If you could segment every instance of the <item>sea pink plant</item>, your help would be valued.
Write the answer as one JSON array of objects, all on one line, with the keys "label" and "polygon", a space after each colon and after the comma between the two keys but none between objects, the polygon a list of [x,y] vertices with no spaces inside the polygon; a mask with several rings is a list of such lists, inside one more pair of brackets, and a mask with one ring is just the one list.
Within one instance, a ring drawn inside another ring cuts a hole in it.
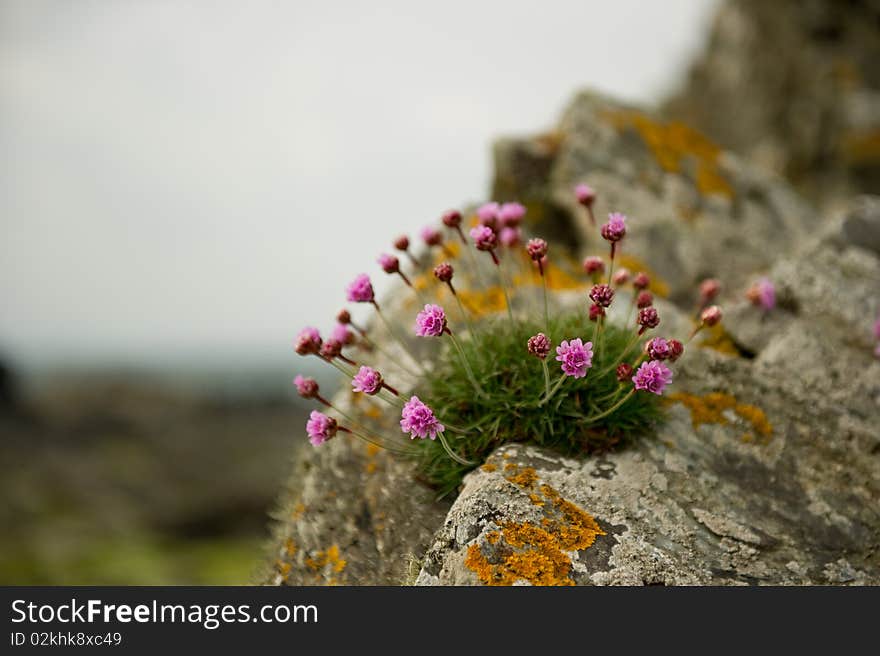
[{"label": "sea pink plant", "polygon": [[579,337],[570,341],[563,340],[556,349],[557,355],[555,359],[561,363],[561,368],[565,375],[577,378],[582,378],[586,376],[588,371],[592,366],[592,342],[586,342],[585,345]]},{"label": "sea pink plant", "polygon": [[651,360],[642,364],[636,372],[632,379],[636,390],[642,390],[661,395],[667,385],[671,384],[672,378],[672,372],[666,365],[659,361],[655,360]]},{"label": "sea pink plant", "polygon": [[373,303],[375,296],[374,291],[368,274],[360,274],[347,286],[346,291],[347,299],[352,302],[362,302]]},{"label": "sea pink plant", "polygon": [[488,202],[479,207],[476,212],[479,221],[482,225],[490,228],[494,231],[498,225],[498,214],[500,207],[497,202]]},{"label": "sea pink plant", "polygon": [[527,349],[529,353],[542,360],[545,360],[550,351],[551,343],[548,337],[543,333],[537,333],[537,334],[529,338],[527,342]]},{"label": "sea pink plant", "polygon": [[351,345],[355,340],[355,336],[353,332],[349,330],[346,324],[341,323],[337,323],[331,331],[330,334],[330,339],[338,342],[344,345]]},{"label": "sea pink plant", "polygon": [[440,337],[448,330],[445,312],[439,305],[431,304],[426,304],[423,310],[418,313],[416,321],[416,335],[426,337]]},{"label": "sea pink plant", "polygon": [[298,334],[295,344],[295,349],[298,354],[302,355],[317,354],[320,350],[322,344],[322,340],[319,331],[312,327],[306,327]]},{"label": "sea pink plant", "polygon": [[452,280],[454,272],[453,266],[447,262],[443,262],[434,267],[433,274],[440,282],[448,283]]},{"label": "sea pink plant", "polygon": [[433,227],[431,226],[425,226],[421,232],[421,237],[428,246],[436,246],[442,244],[443,240],[442,233]]},{"label": "sea pink plant", "polygon": [[499,233],[499,240],[502,245],[506,247],[511,248],[521,243],[521,230],[517,227],[504,226]]},{"label": "sea pink plant", "polygon": [[301,375],[297,375],[294,379],[294,384],[300,396],[307,399],[315,398],[319,392],[319,385],[315,379],[308,377],[304,377]]},{"label": "sea pink plant", "polygon": [[601,228],[601,234],[604,239],[610,242],[614,243],[623,239],[626,233],[626,216],[620,213],[610,213],[607,221]]},{"label": "sea pink plant", "polygon": [[615,285],[620,286],[624,285],[629,282],[631,275],[629,270],[625,268],[622,268],[613,273],[612,281]]},{"label": "sea pink plant", "polygon": [[399,259],[395,256],[383,253],[379,257],[377,261],[381,267],[385,272],[391,274],[399,272]]},{"label": "sea pink plant", "polygon": [[633,281],[633,287],[637,290],[643,290],[647,289],[650,285],[650,279],[648,275],[643,272],[639,272],[634,276]]},{"label": "sea pink plant", "polygon": [[608,284],[597,284],[592,287],[589,293],[589,298],[597,305],[601,307],[606,308],[610,306],[613,300],[615,293],[613,289]]},{"label": "sea pink plant", "polygon": [[701,324],[711,327],[719,323],[722,317],[722,310],[717,306],[712,305],[701,312]]},{"label": "sea pink plant", "polygon": [[640,291],[636,297],[636,304],[637,308],[641,309],[649,307],[653,305],[653,295],[648,290]]},{"label": "sea pink plant", "polygon": [[445,427],[436,417],[431,409],[416,396],[412,396],[405,404],[402,410],[400,425],[403,433],[410,433],[411,439],[422,439],[429,438],[434,441],[438,434],[445,431]]},{"label": "sea pink plant", "polygon": [[314,446],[319,446],[336,435],[338,428],[336,420],[318,411],[312,411],[306,425],[307,432],[309,436],[310,443]]},{"label": "sea pink plant", "polygon": [[469,234],[474,241],[477,249],[483,251],[492,251],[497,245],[497,235],[493,229],[485,225],[479,225],[471,229]]},{"label": "sea pink plant", "polygon": [[584,183],[580,183],[576,185],[574,191],[577,202],[586,207],[590,207],[596,199],[596,192],[588,185]]},{"label": "sea pink plant", "polygon": [[704,305],[712,301],[719,294],[721,287],[720,282],[716,279],[710,278],[702,281],[700,285],[700,292],[701,304]]},{"label": "sea pink plant", "polygon": [[526,208],[518,202],[509,202],[501,205],[497,213],[497,217],[499,222],[502,227],[506,227],[515,228],[519,226],[526,213]]},{"label": "sea pink plant", "polygon": [[776,293],[774,284],[767,277],[762,277],[751,286],[747,292],[747,298],[755,305],[760,307],[766,311],[773,309],[776,304]]},{"label": "sea pink plant", "polygon": [[651,360],[664,360],[670,358],[672,354],[670,344],[665,338],[657,337],[648,341],[645,346],[645,352]]},{"label": "sea pink plant", "polygon": [[352,387],[355,392],[361,392],[370,395],[375,395],[383,388],[383,376],[376,370],[367,366],[361,366],[358,372],[353,376],[352,383]]},{"label": "sea pink plant", "polygon": [[532,260],[539,261],[548,253],[548,244],[544,239],[534,238],[529,240],[526,246],[526,250],[529,256]]},{"label": "sea pink plant", "polygon": [[602,274],[605,269],[605,264],[601,257],[595,256],[587,256],[583,262],[583,269],[585,273],[589,275]]},{"label": "sea pink plant", "polygon": [[451,228],[455,228],[459,227],[462,221],[462,216],[460,212],[454,209],[446,211],[442,216],[441,220],[444,225]]}]

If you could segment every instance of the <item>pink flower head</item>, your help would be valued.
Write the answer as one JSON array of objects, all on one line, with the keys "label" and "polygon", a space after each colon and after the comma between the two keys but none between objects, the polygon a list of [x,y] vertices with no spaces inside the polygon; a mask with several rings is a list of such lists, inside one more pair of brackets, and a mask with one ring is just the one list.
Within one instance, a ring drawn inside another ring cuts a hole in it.
[{"label": "pink flower head", "polygon": [[674,362],[680,358],[684,351],[684,345],[679,340],[673,339],[669,340],[670,354],[669,361]]},{"label": "pink flower head", "polygon": [[319,392],[319,385],[315,379],[297,375],[293,381],[299,395],[305,399],[315,398]]},{"label": "pink flower head", "polygon": [[626,233],[626,216],[620,213],[610,213],[607,221],[601,228],[601,234],[604,239],[613,243],[622,240]]},{"label": "pink flower head", "polygon": [[431,304],[426,304],[423,311],[418,312],[416,323],[416,336],[426,336],[441,337],[447,330],[447,320],[443,308],[437,305]]},{"label": "pink flower head", "polygon": [[352,302],[373,302],[375,297],[373,288],[368,274],[360,274],[350,283],[346,289],[347,299]]},{"label": "pink flower head", "polygon": [[338,428],[336,420],[318,411],[312,411],[306,425],[306,428],[309,436],[309,440],[313,446],[319,446],[336,435]]},{"label": "pink flower head", "polygon": [[625,363],[621,363],[616,369],[617,380],[620,382],[624,382],[631,378],[633,371],[633,367],[629,364]]},{"label": "pink flower head", "polygon": [[342,350],[342,343],[336,340],[328,339],[322,345],[320,351],[320,355],[327,360],[332,360],[340,355]]},{"label": "pink flower head", "polygon": [[528,254],[532,260],[538,261],[546,255],[548,251],[548,244],[544,239],[534,238],[528,241],[526,248]]},{"label": "pink flower head", "polygon": [[477,249],[483,251],[492,251],[497,245],[497,237],[495,232],[489,227],[485,225],[479,225],[471,229],[469,234],[474,241]]},{"label": "pink flower head", "polygon": [[476,212],[479,221],[483,226],[487,226],[493,230],[497,228],[498,224],[498,214],[500,207],[497,202],[489,202],[479,207]]},{"label": "pink flower head", "polygon": [[442,262],[435,267],[433,271],[434,276],[440,281],[446,283],[451,282],[454,272],[454,268],[449,262]]},{"label": "pink flower head", "polygon": [[578,203],[586,207],[590,207],[596,199],[596,193],[590,186],[584,183],[580,183],[575,186],[574,192]]},{"label": "pink flower head", "polygon": [[775,287],[772,281],[765,277],[762,277],[751,286],[747,293],[747,297],[753,304],[766,310],[770,310],[774,308],[776,304],[776,298]]},{"label": "pink flower head", "polygon": [[399,270],[399,259],[395,256],[383,253],[379,257],[377,261],[385,272],[391,274],[397,273]]},{"label": "pink flower head", "polygon": [[331,331],[330,335],[330,339],[338,342],[344,345],[349,345],[353,343],[355,339],[354,333],[347,328],[346,324],[341,323],[337,323]]},{"label": "pink flower head", "polygon": [[514,228],[519,226],[526,213],[526,208],[518,202],[509,202],[501,205],[497,213],[498,221],[502,227],[510,227]]},{"label": "pink flower head", "polygon": [[639,292],[636,298],[636,302],[637,308],[642,309],[653,305],[653,295],[648,290],[644,290]]},{"label": "pink flower head", "polygon": [[586,274],[591,275],[604,273],[605,265],[601,257],[595,256],[589,256],[584,259],[583,264],[583,269]]},{"label": "pink flower head", "polygon": [[626,284],[630,279],[631,275],[629,270],[625,268],[621,268],[615,272],[612,278],[612,282],[616,285],[621,286]]},{"label": "pink flower head", "polygon": [[529,338],[527,342],[527,348],[529,353],[542,360],[545,360],[550,351],[551,343],[548,337],[543,333],[537,333],[537,334]]},{"label": "pink flower head", "polygon": [[499,234],[499,240],[501,244],[508,248],[513,247],[521,243],[521,230],[517,227],[511,227],[507,226],[502,228]]},{"label": "pink flower head", "polygon": [[322,344],[322,340],[317,329],[310,327],[306,327],[298,334],[295,344],[295,349],[298,354],[303,355],[315,354],[319,352]]},{"label": "pink flower head", "polygon": [[722,316],[722,310],[717,306],[713,305],[705,309],[701,314],[701,323],[710,327],[720,323]]},{"label": "pink flower head", "polygon": [[430,226],[426,226],[420,233],[422,240],[429,246],[436,246],[442,244],[443,238],[441,232]]},{"label": "pink flower head", "polygon": [[657,337],[648,341],[645,346],[645,352],[651,360],[664,360],[670,358],[672,354],[671,344],[663,338]]},{"label": "pink flower head", "polygon": [[440,433],[444,432],[445,428],[434,415],[433,411],[416,396],[412,396],[403,407],[400,422],[402,432],[410,434],[411,439],[418,438],[422,439],[429,438],[433,440]]},{"label": "pink flower head", "polygon": [[365,366],[361,366],[358,372],[353,376],[352,387],[355,392],[362,392],[369,395],[375,395],[382,389],[384,381],[380,373],[371,367]]},{"label": "pink flower head", "polygon": [[633,279],[633,285],[635,289],[639,290],[643,290],[647,289],[650,285],[650,279],[648,275],[643,272],[638,272]]},{"label": "pink flower head", "polygon": [[403,251],[407,251],[409,247],[410,243],[409,239],[407,235],[399,235],[393,242],[394,247],[398,250]]},{"label": "pink flower head", "polygon": [[588,341],[585,345],[579,337],[570,341],[564,340],[560,344],[556,349],[557,355],[555,359],[561,363],[562,371],[567,375],[576,378],[582,378],[587,375],[587,371],[592,365],[592,343]]},{"label": "pink flower head", "polygon": [[453,228],[460,226],[462,219],[461,213],[459,211],[452,209],[454,210],[449,210],[444,213],[441,218],[443,224],[448,227]]},{"label": "pink flower head", "polygon": [[597,304],[593,303],[589,309],[589,321],[597,321],[599,317],[605,316],[605,311],[603,307]]},{"label": "pink flower head", "polygon": [[716,279],[710,278],[702,281],[700,285],[700,294],[702,305],[712,301],[719,294],[721,287],[720,282]]},{"label": "pink flower head", "polygon": [[651,306],[639,310],[637,319],[637,323],[640,327],[639,334],[643,333],[646,329],[655,328],[659,325],[660,321],[659,314],[655,308]]},{"label": "pink flower head", "polygon": [[615,293],[613,289],[608,284],[597,284],[592,287],[589,293],[589,297],[595,304],[605,308],[610,306],[613,300]]},{"label": "pink flower head", "polygon": [[636,390],[644,390],[655,394],[660,395],[668,384],[672,382],[672,372],[666,365],[659,361],[655,360],[651,360],[642,364],[632,378]]}]

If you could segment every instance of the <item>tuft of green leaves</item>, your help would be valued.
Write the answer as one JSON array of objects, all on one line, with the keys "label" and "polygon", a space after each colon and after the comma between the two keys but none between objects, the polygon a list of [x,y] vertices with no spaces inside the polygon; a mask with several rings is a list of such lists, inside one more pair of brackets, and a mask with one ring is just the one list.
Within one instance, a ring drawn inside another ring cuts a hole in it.
[{"label": "tuft of green leaves", "polygon": [[[439,357],[436,370],[415,392],[427,401],[447,428],[446,435],[452,449],[468,460],[480,464],[495,447],[507,442],[525,442],[552,447],[568,455],[600,451],[646,434],[662,415],[662,407],[659,396],[645,392],[636,393],[613,412],[595,421],[590,420],[612,406],[632,389],[632,382],[618,383],[615,366],[629,345],[625,361],[633,363],[641,352],[641,344],[633,344],[634,332],[606,322],[598,341],[593,338],[595,326],[580,315],[566,315],[551,321],[549,332],[537,322],[515,322],[498,320],[482,327],[476,335],[462,341],[463,348],[485,395],[478,394],[471,383],[457,351],[448,344]],[[562,341],[580,337],[584,342],[593,341],[593,365],[585,379],[568,378],[547,404],[539,405],[546,388],[542,362],[527,351],[527,339],[538,332],[547,332],[554,346],[547,359],[552,387],[562,373],[555,356],[555,347]],[[420,440],[412,450],[424,477],[444,494],[456,489],[466,472],[475,467],[457,463],[449,457],[438,440]]]}]

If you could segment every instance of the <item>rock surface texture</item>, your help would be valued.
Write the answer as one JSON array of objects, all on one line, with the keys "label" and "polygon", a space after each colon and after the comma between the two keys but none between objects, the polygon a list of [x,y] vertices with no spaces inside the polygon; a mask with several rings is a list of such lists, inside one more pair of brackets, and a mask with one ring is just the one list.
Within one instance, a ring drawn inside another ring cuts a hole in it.
[{"label": "rock surface texture", "polygon": [[720,8],[704,53],[697,59],[682,90],[666,104],[667,114],[703,130],[722,145],[791,179],[805,195],[823,203],[832,202],[857,192],[880,193],[880,3],[875,0],[773,0],[726,0]]},{"label": "rock surface texture", "polygon": [[[597,189],[596,216],[618,209],[631,217],[623,254],[625,267],[651,272],[666,327],[687,324],[694,311],[696,282],[709,275],[723,280],[724,328],[689,346],[668,396],[668,420],[631,448],[574,460],[524,443],[499,447],[483,466],[468,474],[455,501],[436,501],[408,465],[339,438],[304,455],[279,513],[268,583],[445,584],[880,584],[880,361],[874,359],[871,326],[880,302],[880,207],[876,198],[862,197],[840,214],[824,220],[781,181],[741,162],[689,128],[589,93],[575,98],[555,132],[532,139],[502,140],[496,147],[495,197],[525,201],[535,231],[556,236],[555,254],[566,244],[576,256],[605,251],[594,240],[586,214],[570,199],[573,183],[585,180]],[[776,283],[779,305],[767,313],[743,300],[746,286],[760,273]],[[579,289],[568,292],[585,309]]]}]

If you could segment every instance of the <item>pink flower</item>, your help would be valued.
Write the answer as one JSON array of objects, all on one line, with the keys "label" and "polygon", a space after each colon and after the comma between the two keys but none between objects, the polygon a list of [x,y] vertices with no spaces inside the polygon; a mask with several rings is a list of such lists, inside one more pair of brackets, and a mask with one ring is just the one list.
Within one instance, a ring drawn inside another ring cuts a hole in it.
[{"label": "pink flower", "polygon": [[297,375],[293,381],[300,396],[307,399],[314,398],[319,394],[319,386],[316,380],[312,378],[307,378],[300,375]]},{"label": "pink flower", "polygon": [[562,363],[561,366],[563,372],[567,375],[576,378],[582,378],[586,376],[588,370],[592,365],[592,343],[588,341],[585,345],[579,337],[570,341],[563,340],[556,349],[557,355],[556,360]]},{"label": "pink flower", "polygon": [[471,229],[469,234],[474,241],[477,249],[483,251],[493,251],[497,244],[497,237],[495,232],[489,227],[485,225],[480,225]]},{"label": "pink flower", "polygon": [[664,389],[672,380],[672,371],[665,365],[661,362],[656,360],[652,360],[642,364],[636,372],[632,379],[636,390],[644,390],[658,395],[662,394]]},{"label": "pink flower", "polygon": [[315,354],[319,352],[322,344],[322,340],[317,329],[310,327],[306,327],[298,334],[295,344],[295,349],[298,354],[303,355]]},{"label": "pink flower", "polygon": [[346,289],[347,299],[352,302],[374,302],[374,291],[368,274],[360,274],[350,283]]},{"label": "pink flower", "polygon": [[499,234],[499,240],[503,246],[510,248],[515,246],[521,242],[521,232],[519,228],[515,227],[503,227]]},{"label": "pink flower", "polygon": [[583,268],[585,273],[589,275],[604,273],[605,267],[604,262],[601,257],[595,256],[589,256],[583,260]]},{"label": "pink flower", "polygon": [[332,360],[340,355],[342,350],[342,343],[332,339],[327,339],[322,345],[320,351],[320,355],[327,360]]},{"label": "pink flower", "polygon": [[548,253],[548,244],[544,239],[534,238],[528,241],[526,248],[528,254],[532,260],[539,261]]},{"label": "pink flower", "polygon": [[361,366],[358,372],[353,376],[352,387],[355,392],[362,392],[369,395],[375,395],[381,390],[384,382],[380,373],[374,369],[367,366]]},{"label": "pink flower", "polygon": [[776,296],[774,284],[767,277],[762,277],[751,286],[747,293],[747,298],[755,305],[761,307],[765,310],[770,310],[774,308],[776,304]]},{"label": "pink flower", "polygon": [[377,261],[385,272],[391,274],[399,272],[399,262],[398,258],[392,255],[382,253],[379,257]]},{"label": "pink flower", "polygon": [[710,327],[720,323],[722,316],[722,310],[717,306],[713,305],[705,309],[701,314],[701,323]]},{"label": "pink flower", "polygon": [[440,433],[445,432],[445,427],[438,420],[431,409],[427,406],[416,396],[412,396],[403,407],[400,422],[402,432],[410,434],[411,439],[418,438],[422,439],[429,438],[433,440]]},{"label": "pink flower", "polygon": [[453,277],[454,269],[450,263],[446,262],[442,262],[435,267],[432,274],[440,281],[446,283],[450,282]]},{"label": "pink flower", "polygon": [[641,327],[639,334],[650,328],[656,328],[660,322],[659,314],[655,308],[651,306],[639,310],[637,320],[637,324]]},{"label": "pink flower", "polygon": [[501,226],[515,228],[520,224],[526,212],[526,208],[518,202],[509,202],[501,205],[497,213],[498,220]]},{"label": "pink flower", "polygon": [[349,330],[345,324],[341,323],[337,323],[331,331],[330,335],[330,339],[338,342],[344,345],[349,345],[354,342],[355,337],[353,333]]},{"label": "pink flower", "polygon": [[537,333],[537,334],[529,338],[527,342],[527,348],[529,353],[542,360],[545,360],[550,351],[551,343],[548,337],[543,333]]},{"label": "pink flower", "polygon": [[592,303],[589,309],[589,321],[597,321],[599,317],[602,317],[606,315],[606,313],[603,307],[595,303]]},{"label": "pink flower", "polygon": [[604,308],[609,307],[613,300],[615,293],[613,289],[606,284],[597,284],[592,287],[589,293],[589,298],[597,305]]},{"label": "pink flower", "polygon": [[619,241],[625,236],[626,232],[626,223],[625,225],[626,216],[620,213],[610,213],[608,222],[601,227],[601,234],[603,238],[612,243]]},{"label": "pink flower", "polygon": [[441,244],[443,240],[442,234],[438,230],[428,225],[427,227],[423,228],[420,234],[424,242],[429,246],[436,246]]},{"label": "pink flower", "polygon": [[480,223],[485,226],[489,227],[494,230],[497,226],[498,222],[498,213],[500,208],[498,202],[489,202],[479,207],[476,212]]},{"label": "pink flower", "polygon": [[633,285],[635,289],[639,290],[643,290],[647,289],[650,285],[650,279],[648,275],[643,272],[638,272],[633,279]]},{"label": "pink flower", "polygon": [[658,337],[649,340],[645,346],[645,351],[651,360],[664,360],[670,358],[672,354],[671,346],[669,342],[663,338]]},{"label": "pink flower", "polygon": [[584,183],[580,183],[575,186],[574,192],[578,203],[586,207],[590,207],[593,203],[595,201],[596,195],[595,191],[588,185]]},{"label": "pink flower", "polygon": [[442,215],[441,219],[443,224],[448,227],[452,228],[456,228],[461,224],[462,218],[460,211],[454,210],[449,210]]},{"label": "pink flower", "polygon": [[702,281],[700,285],[700,294],[702,305],[712,301],[717,296],[720,291],[720,282],[716,279],[709,278]]},{"label": "pink flower", "polygon": [[629,281],[631,275],[629,270],[625,268],[622,268],[615,272],[612,278],[612,281],[614,284],[619,286],[624,285]]},{"label": "pink flower", "polygon": [[416,336],[429,336],[440,337],[447,329],[447,320],[443,308],[437,305],[431,304],[426,304],[423,311],[418,313],[416,323]]},{"label": "pink flower", "polygon": [[309,440],[313,446],[318,446],[336,435],[338,428],[336,420],[318,411],[312,411],[306,425],[306,428],[309,436]]}]

